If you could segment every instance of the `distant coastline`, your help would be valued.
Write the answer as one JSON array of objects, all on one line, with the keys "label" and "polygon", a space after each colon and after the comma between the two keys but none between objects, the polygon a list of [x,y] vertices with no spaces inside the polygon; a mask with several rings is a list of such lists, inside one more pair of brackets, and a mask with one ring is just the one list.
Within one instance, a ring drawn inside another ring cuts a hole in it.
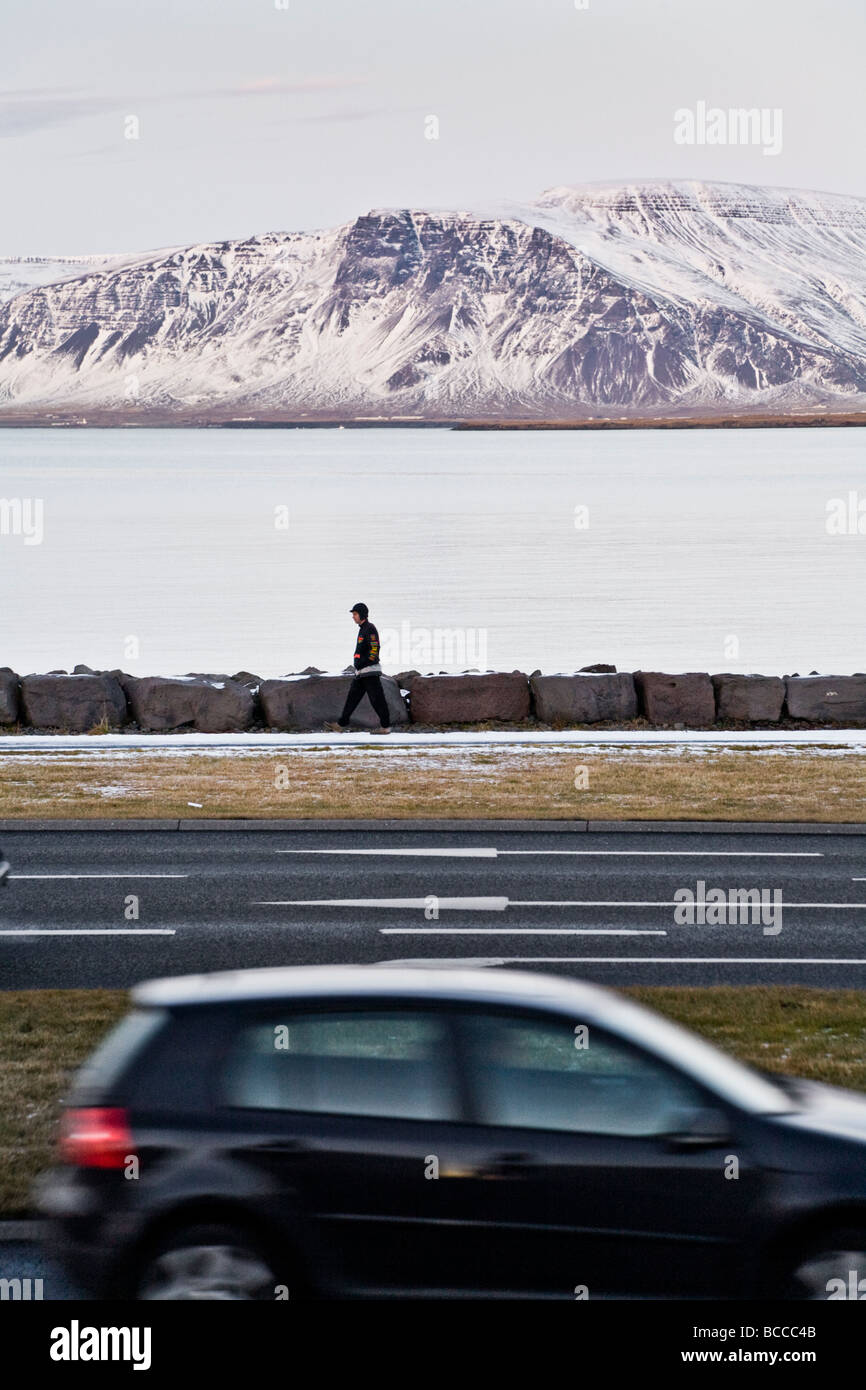
[{"label": "distant coastline", "polygon": [[22,411],[0,412],[0,428],[128,429],[382,429],[430,429],[468,431],[738,429],[757,429],[831,427],[866,427],[866,411],[788,413],[781,415],[747,413],[718,416],[704,414],[655,417],[563,419],[520,418],[514,419],[427,419],[392,417],[343,419],[338,417],[234,418],[213,412],[205,415],[152,411],[133,413],[102,410],[83,417],[80,412],[37,413]]}]

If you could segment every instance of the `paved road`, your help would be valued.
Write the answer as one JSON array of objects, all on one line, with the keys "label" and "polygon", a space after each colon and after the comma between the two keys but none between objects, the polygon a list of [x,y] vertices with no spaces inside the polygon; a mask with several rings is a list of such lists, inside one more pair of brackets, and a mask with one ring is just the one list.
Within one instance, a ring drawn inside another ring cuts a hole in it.
[{"label": "paved road", "polygon": [[[0,985],[5,988],[123,986],[152,976],[261,965],[453,958],[545,968],[608,983],[791,983],[866,988],[866,835],[659,832],[576,834],[406,828],[387,831],[128,832],[54,831],[4,833],[3,849],[11,863],[10,881],[0,897]],[[771,907],[764,921],[676,924],[674,892],[696,887],[700,879],[710,888],[763,889],[781,894],[781,931],[775,931]]]},{"label": "paved road", "polygon": [[0,1278],[12,1280],[31,1281],[29,1286],[22,1281],[21,1292],[23,1298],[29,1294],[30,1300],[79,1300],[83,1295],[60,1268],[47,1258],[40,1245],[33,1241],[9,1240],[3,1239],[3,1223],[0,1223]]}]

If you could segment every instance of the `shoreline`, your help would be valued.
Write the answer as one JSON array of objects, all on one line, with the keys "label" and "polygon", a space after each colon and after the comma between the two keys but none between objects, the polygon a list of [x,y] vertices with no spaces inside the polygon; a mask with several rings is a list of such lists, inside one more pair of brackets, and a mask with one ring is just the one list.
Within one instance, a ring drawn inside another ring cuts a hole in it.
[{"label": "shoreline", "polygon": [[132,414],[102,410],[86,416],[78,412],[0,412],[0,429],[328,429],[433,429],[459,432],[617,430],[832,428],[857,428],[866,426],[866,412],[841,412],[832,414],[818,411],[792,415],[747,414],[726,416],[696,415],[644,416],[633,418],[603,416],[569,419],[518,418],[514,419],[426,419],[415,417],[265,417],[251,418],[160,412]]}]

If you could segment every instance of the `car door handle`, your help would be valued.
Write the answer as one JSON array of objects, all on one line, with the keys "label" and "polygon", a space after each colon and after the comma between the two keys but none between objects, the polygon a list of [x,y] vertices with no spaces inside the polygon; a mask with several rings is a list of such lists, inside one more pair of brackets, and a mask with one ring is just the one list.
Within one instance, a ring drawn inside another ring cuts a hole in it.
[{"label": "car door handle", "polygon": [[486,1179],[508,1179],[529,1177],[536,1166],[536,1162],[532,1154],[521,1152],[505,1152],[493,1156],[482,1165],[480,1171],[480,1176]]}]

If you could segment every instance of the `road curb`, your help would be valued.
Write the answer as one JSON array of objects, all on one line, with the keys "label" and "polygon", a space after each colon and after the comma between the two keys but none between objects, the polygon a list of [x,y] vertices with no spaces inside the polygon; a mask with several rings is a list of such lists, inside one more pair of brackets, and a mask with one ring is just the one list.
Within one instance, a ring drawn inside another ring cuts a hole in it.
[{"label": "road curb", "polygon": [[0,834],[4,835],[21,831],[31,832],[56,830],[60,832],[77,831],[136,831],[141,832],[166,831],[173,832],[179,829],[181,822],[177,819],[132,819],[128,820],[92,818],[83,819],[45,818],[0,819]]},{"label": "road curb", "polygon": [[186,819],[22,819],[0,820],[0,835],[41,832],[170,832],[294,832],[305,831],[373,833],[386,832],[560,834],[589,833],[626,833],[866,835],[866,823],[803,822],[603,820],[477,819],[444,818],[440,819]]},{"label": "road curb", "polygon": [[675,833],[715,833],[782,834],[847,834],[851,835],[866,834],[866,823],[798,822],[680,821],[603,821],[596,820],[587,822],[587,831],[608,833],[621,832],[629,833],[652,832]]}]

